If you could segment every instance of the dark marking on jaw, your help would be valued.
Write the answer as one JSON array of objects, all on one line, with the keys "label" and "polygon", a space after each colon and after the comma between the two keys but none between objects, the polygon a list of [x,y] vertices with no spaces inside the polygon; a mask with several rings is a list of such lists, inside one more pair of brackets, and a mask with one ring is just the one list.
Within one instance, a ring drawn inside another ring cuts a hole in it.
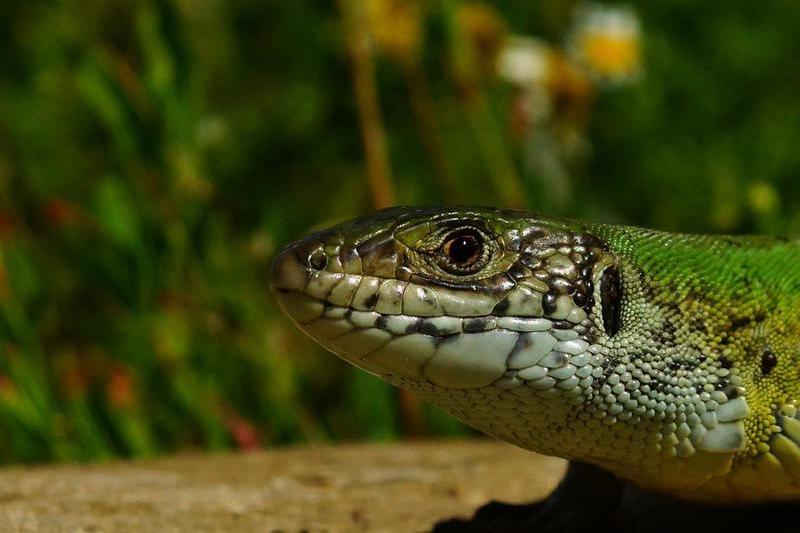
[{"label": "dark marking on jaw", "polygon": [[545,314],[550,315],[556,312],[556,305],[557,295],[552,293],[547,293],[542,296],[542,307]]},{"label": "dark marking on jaw", "polygon": [[462,325],[463,332],[482,332],[493,328],[496,322],[493,317],[477,317],[475,318],[464,318]]},{"label": "dark marking on jaw", "polygon": [[417,329],[418,333],[435,337],[439,337],[443,336],[443,332],[432,322],[428,320],[422,319],[417,323]]},{"label": "dark marking on jaw", "polygon": [[388,317],[385,315],[380,315],[377,319],[375,323],[375,327],[381,330],[387,330],[388,328]]},{"label": "dark marking on jaw", "polygon": [[494,307],[492,313],[493,315],[500,316],[505,315],[510,306],[510,301],[506,298],[501,299]]},{"label": "dark marking on jaw", "polygon": [[379,294],[380,293],[376,292],[375,293],[366,298],[363,303],[366,308],[372,309],[377,303],[379,299]]},{"label": "dark marking on jaw", "polygon": [[421,321],[421,319],[416,319],[418,320],[415,320],[407,326],[404,332],[407,335],[415,333],[418,331],[419,325]]}]

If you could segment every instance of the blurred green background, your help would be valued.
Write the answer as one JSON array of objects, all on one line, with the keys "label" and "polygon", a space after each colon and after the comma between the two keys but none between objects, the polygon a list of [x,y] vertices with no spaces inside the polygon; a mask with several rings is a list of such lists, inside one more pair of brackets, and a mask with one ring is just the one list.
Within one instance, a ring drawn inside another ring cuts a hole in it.
[{"label": "blurred green background", "polygon": [[800,5],[786,1],[708,3],[688,1],[586,4],[571,1],[347,0],[174,0],[12,0],[0,4],[0,461],[86,460],[118,456],[143,456],[188,449],[252,448],[305,441],[402,438],[465,432],[456,422],[335,359],[301,336],[276,309],[265,280],[270,260],[280,247],[315,225],[365,213],[387,204],[495,204],[581,218],[688,231],[792,233],[800,229],[800,32]]}]

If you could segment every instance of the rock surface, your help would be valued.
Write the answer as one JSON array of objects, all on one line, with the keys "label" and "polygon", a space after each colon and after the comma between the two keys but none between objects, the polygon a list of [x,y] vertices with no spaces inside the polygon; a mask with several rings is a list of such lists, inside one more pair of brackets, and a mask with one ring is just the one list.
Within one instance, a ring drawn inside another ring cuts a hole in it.
[{"label": "rock surface", "polygon": [[226,455],[187,455],[161,459],[91,465],[11,468],[0,471],[0,531],[88,532],[153,531],[248,531],[293,533],[303,531],[425,531],[438,520],[454,516],[470,516],[474,509],[491,499],[520,502],[542,498],[550,492],[564,472],[565,463],[558,459],[543,457],[504,444],[485,441],[320,446]]}]

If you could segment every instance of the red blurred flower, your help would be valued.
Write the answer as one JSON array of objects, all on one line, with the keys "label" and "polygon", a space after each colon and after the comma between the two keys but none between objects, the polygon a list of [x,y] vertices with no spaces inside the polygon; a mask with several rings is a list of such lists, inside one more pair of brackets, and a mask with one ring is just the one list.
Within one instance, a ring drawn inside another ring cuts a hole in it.
[{"label": "red blurred flower", "polygon": [[130,407],[135,403],[136,399],[133,376],[128,368],[123,366],[116,366],[110,373],[106,385],[106,394],[110,403],[113,407],[122,409]]},{"label": "red blurred flower", "polygon": [[58,226],[70,226],[76,224],[80,217],[80,210],[76,205],[69,201],[62,198],[53,198],[46,203],[44,207],[44,214],[46,219],[52,224]]},{"label": "red blurred flower", "polygon": [[236,445],[241,449],[247,451],[253,451],[261,448],[261,440],[255,427],[249,422],[245,420],[235,413],[230,413],[226,419],[226,424]]},{"label": "red blurred flower", "polygon": [[17,389],[15,385],[8,376],[4,374],[0,374],[0,398],[6,400],[10,400],[15,398],[17,394]]},{"label": "red blurred flower", "polygon": [[17,223],[11,213],[7,212],[0,211],[0,241],[10,238],[16,230]]}]

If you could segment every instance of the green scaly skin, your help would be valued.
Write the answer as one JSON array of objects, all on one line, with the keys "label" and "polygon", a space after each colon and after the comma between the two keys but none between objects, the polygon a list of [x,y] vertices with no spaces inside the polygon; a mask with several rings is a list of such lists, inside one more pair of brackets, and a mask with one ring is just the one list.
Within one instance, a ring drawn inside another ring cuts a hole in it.
[{"label": "green scaly skin", "polygon": [[[305,332],[347,361],[398,386],[413,391],[485,433],[533,451],[594,465],[641,487],[684,499],[732,503],[796,500],[800,495],[800,434],[798,354],[800,347],[800,246],[798,242],[760,237],[698,236],[550,218],[527,213],[479,208],[393,208],[317,233],[284,249],[273,266],[273,285],[283,308]],[[480,256],[465,270],[454,272],[449,243],[466,232],[480,242]]]}]

